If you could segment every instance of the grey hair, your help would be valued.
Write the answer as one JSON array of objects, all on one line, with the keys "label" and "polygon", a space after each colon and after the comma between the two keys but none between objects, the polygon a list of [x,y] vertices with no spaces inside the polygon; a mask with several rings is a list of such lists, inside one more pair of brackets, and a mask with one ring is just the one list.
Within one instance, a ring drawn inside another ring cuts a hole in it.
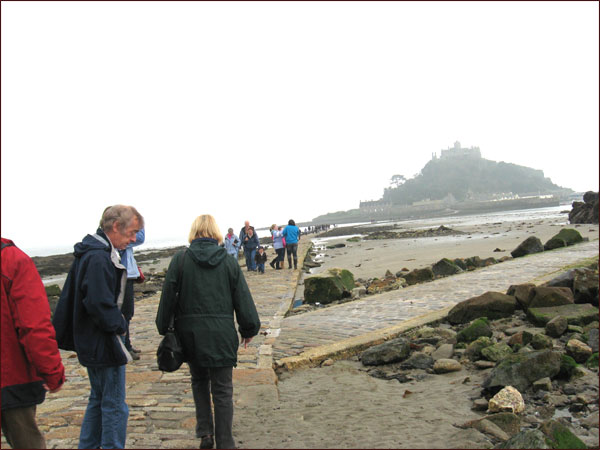
[{"label": "grey hair", "polygon": [[144,220],[142,216],[133,206],[121,205],[114,205],[106,208],[103,213],[99,225],[102,230],[106,232],[111,230],[114,223],[117,223],[118,230],[123,231],[130,225],[134,218],[137,218],[139,223],[140,229],[144,228]]}]

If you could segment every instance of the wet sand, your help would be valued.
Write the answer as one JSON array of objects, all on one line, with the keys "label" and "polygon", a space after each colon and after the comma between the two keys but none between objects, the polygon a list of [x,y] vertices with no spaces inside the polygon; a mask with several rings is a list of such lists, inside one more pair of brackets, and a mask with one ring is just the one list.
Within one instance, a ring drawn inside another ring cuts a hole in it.
[{"label": "wet sand", "polygon": [[[478,256],[484,259],[490,257],[498,259],[509,255],[522,241],[533,235],[539,238],[543,245],[563,228],[574,228],[585,238],[598,239],[598,225],[582,224],[569,225],[567,214],[557,217],[526,219],[520,220],[518,214],[514,214],[511,221],[494,221],[495,217],[484,216],[493,221],[473,224],[475,218],[467,216],[461,218],[433,219],[403,223],[396,231],[436,228],[442,225],[465,234],[439,237],[374,240],[363,240],[359,242],[348,242],[346,237],[319,239],[315,240],[320,256],[315,259],[324,264],[319,268],[313,270],[313,274],[334,267],[347,269],[353,273],[355,278],[364,278],[383,277],[388,269],[394,274],[404,268],[411,270],[433,264],[444,258],[454,259]],[[345,247],[334,249],[323,248],[338,243],[344,243]]]},{"label": "wet sand", "polygon": [[[267,387],[236,387],[235,402],[234,432],[240,448],[490,448],[494,445],[489,437],[471,428],[461,429],[455,426],[483,416],[471,410],[473,399],[480,396],[482,382],[488,371],[462,371],[440,375],[423,374],[423,379],[402,384],[395,380],[382,380],[367,375],[365,367],[355,358],[336,362],[328,366],[281,373],[276,391]],[[347,243],[345,248],[325,250],[324,264],[317,272],[332,267],[348,268],[356,277],[381,277],[388,269],[394,272],[404,268],[413,269],[432,264],[444,257],[453,258],[474,256],[499,258],[507,255],[529,236],[535,235],[544,243],[564,227],[574,228],[591,240],[598,240],[598,225],[568,225],[565,218],[555,218],[474,224],[465,221],[448,224],[439,219],[411,223],[411,227],[437,227],[442,224],[467,234],[453,237],[346,242],[346,238],[331,238],[324,241],[329,245],[340,242]],[[589,436],[579,436],[591,445],[598,442],[598,432],[595,428]],[[498,247],[503,252],[493,252]]]}]

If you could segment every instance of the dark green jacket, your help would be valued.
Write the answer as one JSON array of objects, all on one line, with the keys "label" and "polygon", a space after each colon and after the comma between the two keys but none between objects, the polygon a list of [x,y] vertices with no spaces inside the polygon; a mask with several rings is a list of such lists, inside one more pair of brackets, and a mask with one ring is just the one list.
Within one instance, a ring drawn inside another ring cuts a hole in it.
[{"label": "dark green jacket", "polygon": [[187,361],[201,367],[230,367],[236,365],[239,342],[234,320],[234,312],[242,338],[249,338],[259,334],[260,322],[254,302],[242,272],[236,259],[229,256],[224,248],[220,247],[215,240],[201,238],[193,241],[188,249],[175,254],[169,266],[164,283],[156,319],[156,323],[159,334],[165,335],[176,298],[178,274],[181,268],[182,272],[180,297],[175,309],[175,328],[182,344]]}]

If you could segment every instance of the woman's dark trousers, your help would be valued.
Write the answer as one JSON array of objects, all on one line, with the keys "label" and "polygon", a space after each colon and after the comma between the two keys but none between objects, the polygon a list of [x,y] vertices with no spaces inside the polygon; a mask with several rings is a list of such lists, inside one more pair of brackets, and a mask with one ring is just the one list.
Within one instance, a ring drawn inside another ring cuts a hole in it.
[{"label": "woman's dark trousers", "polygon": [[[196,437],[200,438],[207,435],[214,435],[216,443],[216,448],[225,449],[236,448],[232,433],[233,411],[233,386],[232,379],[233,367],[209,368],[197,367],[189,363],[192,380],[192,388],[196,411]],[[214,421],[211,407],[211,393],[214,406]]]},{"label": "woman's dark trousers", "polygon": [[297,269],[297,250],[298,246],[297,242],[292,244],[287,244],[286,248],[287,248],[288,269],[292,267],[292,258],[293,256],[294,268],[295,269]]}]

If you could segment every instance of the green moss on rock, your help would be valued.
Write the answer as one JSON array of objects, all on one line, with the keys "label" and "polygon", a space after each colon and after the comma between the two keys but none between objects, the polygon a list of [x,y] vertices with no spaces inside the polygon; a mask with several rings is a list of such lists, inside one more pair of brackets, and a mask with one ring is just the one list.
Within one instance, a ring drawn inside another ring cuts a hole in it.
[{"label": "green moss on rock", "polygon": [[484,336],[491,337],[493,333],[489,326],[488,319],[484,317],[476,319],[467,326],[467,327],[457,333],[457,342],[472,342],[478,338]]},{"label": "green moss on rock", "polygon": [[552,442],[552,448],[557,449],[586,449],[588,448],[585,443],[578,438],[568,427],[556,420],[551,420],[541,425],[540,429]]},{"label": "green moss on rock", "polygon": [[304,299],[305,303],[314,303],[319,302],[323,304],[327,304],[340,299],[349,295],[354,287],[354,277],[352,273],[347,270],[334,268],[320,274],[308,277],[304,281]]}]

